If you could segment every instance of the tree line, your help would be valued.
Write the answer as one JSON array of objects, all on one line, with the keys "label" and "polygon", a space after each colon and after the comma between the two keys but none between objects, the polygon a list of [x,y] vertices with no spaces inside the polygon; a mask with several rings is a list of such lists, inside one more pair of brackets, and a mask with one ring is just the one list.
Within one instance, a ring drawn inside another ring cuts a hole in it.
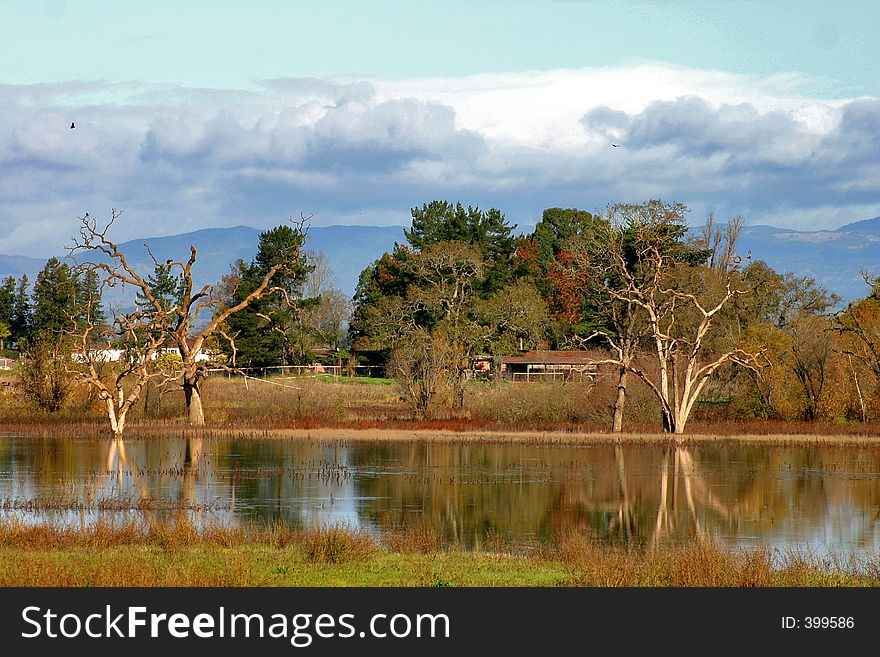
[{"label": "tree line", "polygon": [[[121,214],[115,209],[105,221],[83,216],[67,262],[50,259],[29,293],[27,278],[6,277],[0,288],[0,348],[13,344],[22,351],[22,385],[48,412],[59,409],[73,381],[85,383],[104,407],[113,435],[122,436],[127,414],[149,383],[181,389],[191,425],[205,424],[202,387],[208,369],[202,357],[208,351],[221,355],[222,365],[230,369],[310,362],[316,345],[331,345],[341,361],[348,346],[358,357],[381,362],[415,412],[425,417],[446,406],[463,407],[476,357],[498,359],[529,349],[589,349],[615,392],[608,400],[609,429],[622,432],[634,381],[653,396],[664,431],[682,434],[697,405],[707,398],[725,402],[740,417],[792,420],[870,420],[880,414],[880,281],[866,273],[867,297],[840,309],[840,299],[808,277],[778,272],[736,249],[742,218],[718,226],[711,214],[696,231],[689,230],[685,205],[654,200],[632,204],[611,204],[601,213],[559,208],[546,209],[532,233],[518,236],[501,211],[436,200],[415,208],[405,239],[362,271],[353,301],[332,287],[325,258],[305,251],[308,229],[305,216],[261,233],[255,258],[232,263],[229,274],[216,285],[195,285],[196,248],[178,260],[159,261],[145,246],[154,266],[149,274],[137,271],[111,237],[112,227]],[[101,294],[110,286],[135,291],[135,305],[105,307]]]},{"label": "tree line", "polygon": [[359,279],[350,326],[351,348],[383,361],[417,414],[429,415],[445,405],[462,406],[467,378],[475,355],[498,357],[533,348],[597,350],[597,361],[613,379],[615,394],[609,401],[609,425],[612,431],[623,430],[626,403],[634,377],[653,394],[664,431],[681,434],[698,403],[707,396],[725,402],[739,417],[792,420],[838,419],[867,420],[880,412],[876,393],[880,377],[880,283],[866,273],[869,295],[841,310],[840,299],[810,277],[774,271],[768,264],[736,251],[743,220],[737,217],[720,226],[711,214],[695,232],[688,229],[688,207],[655,199],[637,204],[611,204],[601,213],[559,208],[546,209],[532,233],[517,237],[502,212],[437,200],[414,209],[406,239],[365,269]]},{"label": "tree line", "polygon": [[[9,326],[7,337],[21,354],[20,372],[24,393],[45,411],[58,411],[75,383],[85,383],[104,407],[113,436],[122,437],[128,414],[149,384],[177,387],[182,391],[190,424],[205,424],[201,387],[209,368],[203,356],[209,352],[227,369],[312,361],[316,345],[341,346],[348,309],[346,298],[335,288],[324,255],[305,252],[307,217],[261,232],[256,256],[250,263],[239,259],[218,285],[195,285],[196,247],[184,259],[159,261],[145,244],[154,269],[148,274],[137,270],[111,236],[111,229],[122,213],[115,209],[104,222],[88,215],[80,218],[79,235],[70,247],[69,262],[50,259],[29,295],[27,277],[7,279],[0,293],[0,321]],[[134,305],[105,306],[101,296],[108,287],[118,287],[135,292]]]},{"label": "tree line", "polygon": [[[100,299],[99,284],[94,272],[82,271],[54,257],[49,259],[44,267],[37,275],[32,292],[28,275],[23,275],[19,278],[9,276],[0,281],[0,351],[10,347],[22,348],[40,338],[66,333],[81,320],[85,305],[84,300],[90,297]],[[94,312],[103,319],[103,309],[100,302],[95,305]]]}]

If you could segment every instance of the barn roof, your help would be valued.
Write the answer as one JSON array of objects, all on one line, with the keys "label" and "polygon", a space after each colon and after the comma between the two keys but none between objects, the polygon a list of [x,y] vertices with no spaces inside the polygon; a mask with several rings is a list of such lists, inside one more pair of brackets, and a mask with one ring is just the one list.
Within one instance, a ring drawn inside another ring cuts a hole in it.
[{"label": "barn roof", "polygon": [[501,362],[507,364],[542,364],[565,365],[587,365],[593,363],[601,358],[594,352],[578,350],[569,351],[553,350],[532,350],[513,356],[502,356]]}]

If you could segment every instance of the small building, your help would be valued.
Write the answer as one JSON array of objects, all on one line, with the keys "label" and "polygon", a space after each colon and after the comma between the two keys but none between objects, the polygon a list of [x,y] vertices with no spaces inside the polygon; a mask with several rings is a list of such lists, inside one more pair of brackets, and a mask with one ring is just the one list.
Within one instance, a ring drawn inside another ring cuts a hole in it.
[{"label": "small building", "polygon": [[0,370],[11,370],[13,367],[15,362],[12,358],[0,357]]},{"label": "small building", "polygon": [[596,362],[600,357],[595,352],[585,351],[530,350],[516,355],[500,357],[500,368],[502,377],[515,381],[565,381],[589,379],[594,380],[598,374]]},{"label": "small building", "polygon": [[480,380],[486,380],[492,377],[493,369],[493,360],[492,356],[482,355],[477,355],[472,360],[472,366],[471,377]]}]

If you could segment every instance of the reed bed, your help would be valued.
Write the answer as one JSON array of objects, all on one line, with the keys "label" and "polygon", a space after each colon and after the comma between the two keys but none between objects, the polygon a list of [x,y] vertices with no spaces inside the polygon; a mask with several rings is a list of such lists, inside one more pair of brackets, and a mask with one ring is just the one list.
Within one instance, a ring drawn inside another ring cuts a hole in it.
[{"label": "reed bed", "polygon": [[122,495],[122,496],[105,496],[94,499],[79,500],[54,497],[21,498],[17,497],[0,498],[0,511],[22,511],[40,513],[70,511],[93,512],[136,512],[159,511],[189,511],[207,513],[231,509],[230,505],[222,503],[218,500],[198,501],[186,499],[158,498]]},{"label": "reed bed", "polygon": [[603,545],[583,534],[564,534],[526,554],[514,554],[500,537],[488,537],[477,551],[464,551],[443,546],[428,526],[386,532],[381,542],[363,531],[342,525],[293,529],[281,526],[197,526],[182,514],[173,521],[159,522],[142,521],[102,522],[79,528],[6,522],[0,524],[0,586],[266,586],[275,585],[492,586],[499,585],[621,587],[725,587],[880,586],[880,556],[846,558],[802,552],[780,552],[765,548],[731,551],[706,542],[652,549]]}]

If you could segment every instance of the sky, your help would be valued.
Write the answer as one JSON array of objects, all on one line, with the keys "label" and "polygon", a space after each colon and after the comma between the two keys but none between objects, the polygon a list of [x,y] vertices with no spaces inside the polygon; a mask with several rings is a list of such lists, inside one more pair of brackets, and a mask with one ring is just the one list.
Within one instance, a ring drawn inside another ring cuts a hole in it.
[{"label": "sky", "polygon": [[831,2],[530,0],[298,2],[0,0],[0,253],[43,256],[68,244],[83,213],[108,217],[112,207],[124,211],[113,235],[120,241],[219,226],[273,227],[290,215],[309,215],[313,224],[408,225],[411,208],[438,198],[502,210],[512,223],[535,224],[548,206],[577,207],[599,213],[608,203],[661,199],[686,203],[696,224],[712,211],[720,220],[739,215],[747,222],[817,231],[880,215],[880,1]]}]

